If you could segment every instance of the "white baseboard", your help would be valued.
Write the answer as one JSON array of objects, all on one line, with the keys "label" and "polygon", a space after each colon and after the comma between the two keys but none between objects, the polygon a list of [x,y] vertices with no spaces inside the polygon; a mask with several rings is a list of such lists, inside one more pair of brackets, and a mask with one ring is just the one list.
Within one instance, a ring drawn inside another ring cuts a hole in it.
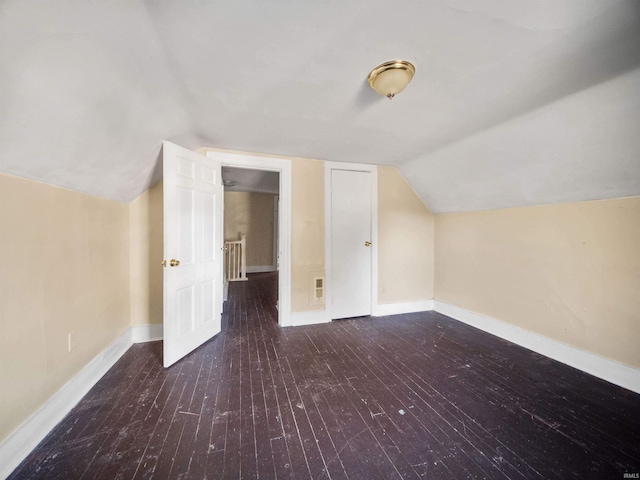
[{"label": "white baseboard", "polygon": [[163,340],[163,324],[148,324],[146,325],[138,325],[131,327],[131,334],[133,343],[142,343],[152,341]]},{"label": "white baseboard", "polygon": [[291,312],[290,323],[287,325],[281,325],[284,326],[296,326],[317,324],[330,322],[330,321],[325,310],[313,310],[315,311],[297,312]]},{"label": "white baseboard", "polygon": [[404,302],[400,303],[380,304],[374,307],[373,316],[382,316],[393,315],[426,311],[430,311],[434,309],[434,300],[422,300],[424,301]]},{"label": "white baseboard", "polygon": [[132,333],[130,327],[109,346],[92,360],[77,374],[71,379],[56,393],[7,438],[0,445],[0,478],[6,478],[38,444],[67,414],[132,345]]},{"label": "white baseboard", "polygon": [[277,270],[275,265],[270,265],[272,266],[247,266],[246,268],[246,272],[249,273],[258,273],[273,272]]},{"label": "white baseboard", "polygon": [[140,343],[162,339],[162,325],[142,325],[129,328],[92,360],[77,374],[63,386],[6,439],[0,443],[0,478],[6,478],[46,436],[71,410],[134,343]]},{"label": "white baseboard", "polygon": [[[425,311],[429,311],[433,310],[434,304],[434,300],[425,300],[427,301],[406,302],[402,303],[384,304],[375,306],[372,316],[382,316]],[[303,312],[291,312],[291,322],[287,325],[281,326],[295,326],[316,324],[327,323],[331,321],[326,310],[315,310]]]},{"label": "white baseboard", "polygon": [[591,353],[513,325],[461,308],[443,302],[435,301],[435,311],[472,326],[502,338],[597,377],[637,393],[640,393],[640,370],[599,355]]}]

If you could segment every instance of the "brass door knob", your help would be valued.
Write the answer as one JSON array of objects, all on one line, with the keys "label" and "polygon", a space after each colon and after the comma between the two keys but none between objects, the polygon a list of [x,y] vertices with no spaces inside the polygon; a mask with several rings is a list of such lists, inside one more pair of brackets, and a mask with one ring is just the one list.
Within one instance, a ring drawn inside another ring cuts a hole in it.
[{"label": "brass door knob", "polygon": [[367,241],[363,244],[367,247],[370,247],[372,245],[371,242]]},{"label": "brass door knob", "polygon": [[180,261],[175,259],[171,259],[169,264],[170,264],[171,267],[179,266],[180,262]]}]

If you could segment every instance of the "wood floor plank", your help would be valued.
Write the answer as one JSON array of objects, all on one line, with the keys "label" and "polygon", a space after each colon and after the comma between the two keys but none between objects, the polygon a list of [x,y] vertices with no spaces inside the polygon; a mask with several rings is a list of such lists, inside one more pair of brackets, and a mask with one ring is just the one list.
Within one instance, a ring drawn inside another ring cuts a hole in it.
[{"label": "wood floor plank", "polygon": [[555,478],[623,478],[624,474],[640,473],[640,396],[436,313],[426,312],[386,317],[347,319],[324,325],[284,328],[277,326],[277,273],[251,274],[249,281],[232,283],[222,318],[222,332],[168,369],[162,368],[162,342],[134,345],[8,478],[12,479],[147,478],[208,479],[328,479],[332,480],[502,478],[516,479]]},{"label": "wood floor plank", "polygon": [[[220,368],[216,368],[224,359],[223,353],[226,340],[225,334],[219,336],[207,345],[207,354],[203,365],[208,365],[208,371],[201,376],[198,387],[202,396],[198,424],[194,433],[194,437],[188,471],[182,476],[189,478],[204,478],[208,457],[215,449],[211,442],[211,436],[212,426],[216,418],[216,405],[222,377]],[[197,407],[192,405],[191,410],[196,411]]]},{"label": "wood floor plank", "polygon": [[[536,420],[540,431],[539,434],[546,437],[554,433],[558,433],[558,428],[561,424],[552,422],[527,410],[528,409],[544,408],[545,402],[538,398],[536,401],[536,407],[531,406],[531,395],[524,397],[520,396],[513,397],[511,402],[504,398],[504,393],[509,391],[510,386],[520,384],[516,379],[511,379],[513,380],[502,385],[501,396],[500,406],[504,415],[505,411],[505,405],[509,405],[506,409],[510,414],[519,413],[523,410],[530,413],[524,415],[520,415],[520,419],[513,419],[507,423],[507,428],[510,423],[517,423],[520,427],[516,430],[511,430],[509,434],[509,440],[513,443],[514,438],[522,437],[523,445],[528,442],[527,428],[523,428],[523,425],[528,428],[527,420]],[[547,470],[543,469],[540,471],[547,479],[557,475],[560,477],[571,473],[571,466],[567,465],[563,468],[558,466],[558,464],[566,463],[564,459],[569,458],[579,459],[584,457],[581,462],[589,464],[589,455],[583,456],[588,448],[578,437],[574,438],[568,437],[566,442],[562,442],[562,447],[545,454],[546,445],[542,441],[539,444],[529,445],[526,452],[530,455],[538,449],[537,455],[543,455],[549,458],[547,465],[552,468]],[[484,398],[490,399],[489,393],[493,392],[494,388],[486,388],[486,386],[478,386],[477,396],[478,395]],[[466,388],[473,388],[472,385],[491,383],[491,379],[483,379],[477,383],[478,374],[478,370],[472,375],[476,381],[466,383]],[[504,445],[497,457],[502,463],[506,459],[502,456],[506,453],[510,453],[510,449],[505,449]],[[554,414],[562,414],[563,409],[554,408],[551,406],[550,412],[555,410]],[[515,463],[521,472],[526,470],[526,465]],[[479,403],[474,399],[467,401],[467,405],[476,405]],[[497,404],[498,403],[489,401],[484,407]],[[510,407],[514,405],[519,405],[516,412]],[[402,371],[406,370],[404,367],[397,370]],[[555,456],[557,460],[554,465],[553,460]],[[546,432],[551,428],[554,432]],[[603,445],[600,441],[597,445]],[[466,389],[456,389],[459,391]],[[453,397],[450,393],[449,398]],[[524,461],[524,458],[518,459]],[[490,368],[488,371],[493,372]]]},{"label": "wood floor plank", "polygon": [[[503,460],[499,461],[489,457],[484,453],[492,449],[484,443],[482,436],[477,435],[474,429],[474,424],[470,422],[465,423],[462,413],[453,405],[439,403],[439,393],[429,386],[423,387],[412,378],[424,369],[424,364],[413,365],[409,362],[398,360],[395,354],[389,351],[379,357],[383,359],[378,365],[387,372],[379,372],[384,379],[393,378],[397,379],[394,390],[398,392],[404,392],[403,398],[411,400],[407,413],[419,419],[420,423],[428,430],[442,431],[439,425],[446,425],[446,430],[453,432],[453,442],[460,451],[469,457],[467,464],[473,463],[486,470],[488,462],[490,469],[502,471],[507,478],[525,478],[525,474],[519,470],[513,469],[511,465]],[[363,356],[367,343],[363,342],[360,346],[356,347],[356,356]],[[432,423],[432,419],[438,420]],[[371,374],[376,375],[372,370]]]},{"label": "wood floor plank", "polygon": [[97,451],[95,456],[85,471],[84,478],[97,478],[104,477],[115,478],[121,466],[111,460],[115,457],[123,460],[135,447],[135,440],[146,416],[151,399],[155,395],[152,389],[158,387],[154,382],[159,375],[157,368],[153,373],[154,358],[144,366],[139,375],[132,376],[130,389],[124,391],[119,402],[115,402],[112,413],[104,419],[105,426],[97,431],[103,430],[108,425],[113,425],[110,434],[102,440],[101,448]]},{"label": "wood floor plank", "polygon": [[[362,359],[355,355],[345,343],[345,348],[341,358],[348,361],[345,365],[345,370],[349,376],[345,377],[344,385],[348,389],[346,398],[355,399],[354,406],[360,410],[363,420],[368,423],[369,427],[376,430],[383,428],[379,422],[379,413],[383,413],[396,424],[399,431],[403,431],[411,440],[402,442],[412,446],[405,449],[411,460],[404,458],[396,458],[399,468],[411,477],[419,471],[429,459],[424,458],[424,447],[418,456],[412,455],[414,446],[424,446],[434,442],[435,436],[426,428],[418,428],[418,422],[411,422],[402,413],[407,406],[392,393],[397,387],[394,382],[382,384],[377,382],[372,372],[363,370]],[[436,450],[436,459],[441,443],[437,443],[430,448]],[[339,336],[334,337],[334,341],[344,336],[344,332],[340,332]],[[390,453],[395,454],[392,448]],[[434,460],[436,467],[438,461]],[[462,475],[462,470],[457,476]],[[441,453],[442,457],[446,453]]]}]

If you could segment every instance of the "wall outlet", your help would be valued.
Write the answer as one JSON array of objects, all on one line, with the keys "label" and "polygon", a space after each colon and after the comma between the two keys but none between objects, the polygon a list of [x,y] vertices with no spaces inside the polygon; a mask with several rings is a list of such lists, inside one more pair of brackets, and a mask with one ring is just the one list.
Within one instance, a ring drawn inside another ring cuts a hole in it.
[{"label": "wall outlet", "polygon": [[71,352],[76,348],[77,344],[77,340],[76,333],[74,332],[69,332],[68,335],[68,352]]}]

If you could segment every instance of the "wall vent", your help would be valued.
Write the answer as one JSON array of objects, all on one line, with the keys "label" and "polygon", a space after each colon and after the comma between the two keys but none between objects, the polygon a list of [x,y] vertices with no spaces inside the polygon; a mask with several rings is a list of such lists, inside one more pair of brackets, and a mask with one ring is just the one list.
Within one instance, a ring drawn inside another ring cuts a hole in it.
[{"label": "wall vent", "polygon": [[319,300],[324,299],[324,279],[321,277],[315,277],[314,280],[314,298],[315,300]]}]

